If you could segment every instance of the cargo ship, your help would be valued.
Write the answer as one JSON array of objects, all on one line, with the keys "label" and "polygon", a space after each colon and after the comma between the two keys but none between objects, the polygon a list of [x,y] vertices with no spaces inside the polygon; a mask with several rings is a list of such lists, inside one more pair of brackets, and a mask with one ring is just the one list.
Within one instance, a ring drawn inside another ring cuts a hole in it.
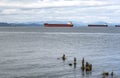
[{"label": "cargo ship", "polygon": [[108,25],[104,24],[106,25],[94,25],[90,24],[92,25],[88,25],[88,27],[108,27]]},{"label": "cargo ship", "polygon": [[73,27],[73,26],[72,22],[67,23],[69,24],[50,24],[46,23],[45,22],[44,27]]},{"label": "cargo ship", "polygon": [[115,25],[115,27],[120,27],[120,25]]}]

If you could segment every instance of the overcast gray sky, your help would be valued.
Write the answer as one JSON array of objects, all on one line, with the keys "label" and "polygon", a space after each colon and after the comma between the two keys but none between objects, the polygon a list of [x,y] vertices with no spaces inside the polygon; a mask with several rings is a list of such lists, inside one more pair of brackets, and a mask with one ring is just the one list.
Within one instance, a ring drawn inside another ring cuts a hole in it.
[{"label": "overcast gray sky", "polygon": [[108,22],[112,22],[119,23],[120,21],[120,0],[0,0],[0,22],[31,22],[48,21],[56,21],[54,20],[61,21],[73,21],[90,22],[103,21]]}]

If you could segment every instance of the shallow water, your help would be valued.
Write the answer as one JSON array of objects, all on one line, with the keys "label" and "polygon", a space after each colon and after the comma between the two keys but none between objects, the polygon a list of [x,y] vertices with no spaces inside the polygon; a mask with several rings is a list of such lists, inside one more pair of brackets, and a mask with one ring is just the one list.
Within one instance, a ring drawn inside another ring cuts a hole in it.
[{"label": "shallow water", "polygon": [[[1,27],[0,30],[0,77],[3,78],[102,78],[101,73],[104,71],[112,72],[112,70],[113,70],[115,74],[114,78],[119,78],[120,76],[120,57],[119,59],[120,53],[120,28],[109,27],[107,28],[89,28],[85,27],[81,28],[53,28],[23,27]],[[81,65],[81,61],[84,56],[85,60],[93,64],[93,68],[92,72],[84,73],[80,70]],[[78,58],[77,59],[77,66],[75,69],[72,65],[71,68],[68,64],[73,62],[74,57]],[[56,59],[59,58],[64,54],[66,54],[67,59],[64,63],[61,59]]]}]

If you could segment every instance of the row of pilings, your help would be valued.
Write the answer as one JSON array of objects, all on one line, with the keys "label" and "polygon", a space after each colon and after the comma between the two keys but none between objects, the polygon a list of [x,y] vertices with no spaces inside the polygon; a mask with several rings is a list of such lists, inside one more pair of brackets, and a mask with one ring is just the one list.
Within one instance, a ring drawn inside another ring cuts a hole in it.
[{"label": "row of pilings", "polygon": [[[86,63],[84,58],[83,56],[81,63],[81,68],[82,72],[87,72],[85,73],[92,72],[92,67],[93,69],[92,65],[93,66],[92,64],[86,61]],[[103,78],[109,77],[107,76],[111,76],[113,78],[114,72],[113,74],[113,70],[111,73],[107,72],[102,72],[102,74],[100,74],[104,77]],[[69,66],[74,66],[74,68],[76,68],[77,62],[77,60],[75,56],[74,59],[73,63],[69,63]],[[66,56],[67,55],[63,54],[62,59],[64,62],[66,60]]]},{"label": "row of pilings", "polygon": [[[92,64],[91,64],[88,62],[87,61],[85,65],[85,61],[83,57],[82,62],[81,69],[82,71],[86,70],[87,71],[91,71],[92,69]],[[76,57],[74,57],[74,61],[72,65],[72,63],[69,63],[69,66],[75,65],[73,66],[76,67],[77,61],[76,62]],[[63,54],[62,59],[64,62],[66,59],[66,58],[65,54]]]}]

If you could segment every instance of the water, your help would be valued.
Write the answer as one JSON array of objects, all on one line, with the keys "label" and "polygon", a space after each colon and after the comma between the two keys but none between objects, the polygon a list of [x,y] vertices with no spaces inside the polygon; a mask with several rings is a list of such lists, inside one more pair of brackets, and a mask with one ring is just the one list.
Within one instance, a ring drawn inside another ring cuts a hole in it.
[{"label": "water", "polygon": [[[112,72],[113,69],[114,73],[115,73],[114,78],[120,78],[120,57],[119,59],[120,53],[120,28],[109,27],[107,28],[89,28],[85,27],[77,28],[49,28],[29,27],[1,27],[0,30],[0,78],[102,78],[101,73],[104,71]],[[83,73],[80,68],[81,66],[81,61],[84,56],[85,60],[93,64],[93,68],[92,72],[87,73],[85,72]],[[77,66],[75,69],[72,65],[71,68],[68,64],[73,62],[74,57],[78,58],[77,59]],[[59,58],[64,54],[66,54],[67,59],[64,63],[61,59],[56,59]],[[111,78],[110,76],[106,78]]]}]

